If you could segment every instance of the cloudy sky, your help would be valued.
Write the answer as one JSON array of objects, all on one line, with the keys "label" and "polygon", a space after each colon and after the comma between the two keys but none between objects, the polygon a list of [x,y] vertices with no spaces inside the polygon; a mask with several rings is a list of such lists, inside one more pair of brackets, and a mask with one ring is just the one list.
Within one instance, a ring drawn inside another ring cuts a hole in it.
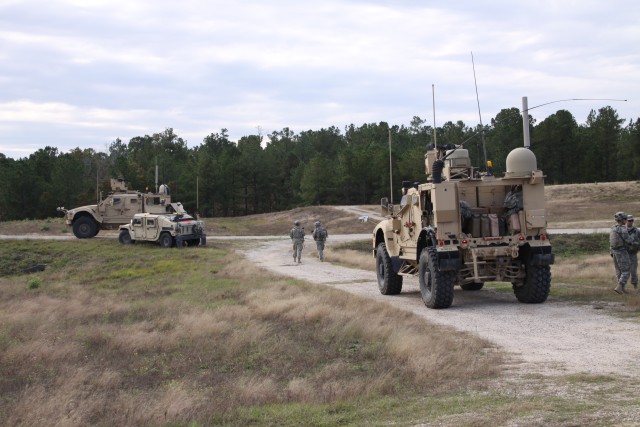
[{"label": "cloudy sky", "polygon": [[156,133],[170,127],[192,147],[200,144],[206,135],[227,128],[232,141],[249,134],[267,135],[287,127],[296,132],[384,121],[407,126],[415,115],[433,124],[432,90],[435,86],[436,124],[460,120],[473,127],[480,122],[474,82],[473,55],[482,120],[485,125],[503,108],[521,108],[523,95],[528,97],[529,107],[558,100],[581,98],[625,99],[629,101],[564,101],[533,109],[529,112],[538,122],[562,108],[571,112],[583,124],[590,110],[611,105],[624,120],[640,118],[640,3],[636,0],[536,0],[457,1],[405,0],[326,0],[322,1],[288,0],[171,0],[0,0],[0,153],[13,158],[22,158],[45,146],[57,147],[61,153],[77,147],[106,152],[111,141]]}]

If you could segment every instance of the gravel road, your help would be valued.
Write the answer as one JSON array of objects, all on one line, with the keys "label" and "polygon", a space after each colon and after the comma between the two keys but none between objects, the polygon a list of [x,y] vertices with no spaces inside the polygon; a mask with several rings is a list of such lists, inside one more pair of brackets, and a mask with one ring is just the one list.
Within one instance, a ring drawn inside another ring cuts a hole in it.
[{"label": "gravel road", "polygon": [[[253,247],[242,252],[247,258],[261,267],[277,273],[314,283],[330,286],[350,293],[380,301],[411,312],[425,319],[425,326],[432,322],[453,327],[458,330],[473,333],[492,342],[512,356],[513,361],[518,368],[547,375],[582,373],[597,374],[611,374],[635,378],[640,377],[640,323],[634,320],[623,320],[609,315],[600,305],[578,306],[556,301],[552,299],[543,304],[531,305],[519,303],[511,293],[505,294],[487,289],[474,292],[456,288],[453,306],[444,310],[434,310],[426,308],[421,300],[417,278],[405,278],[402,294],[395,296],[383,296],[378,291],[375,272],[341,267],[327,262],[321,263],[315,258],[315,242],[307,240],[301,265],[294,263],[291,254],[291,243],[288,237],[251,243]],[[369,238],[369,235],[332,235],[327,243],[327,250],[337,242]]]}]

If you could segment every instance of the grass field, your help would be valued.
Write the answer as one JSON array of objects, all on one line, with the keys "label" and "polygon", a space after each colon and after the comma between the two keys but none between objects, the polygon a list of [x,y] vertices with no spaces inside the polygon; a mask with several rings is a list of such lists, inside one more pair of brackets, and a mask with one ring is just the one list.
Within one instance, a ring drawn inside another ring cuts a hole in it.
[{"label": "grass field", "polygon": [[[479,338],[427,323],[411,314],[321,286],[310,285],[258,270],[235,255],[234,246],[242,243],[210,241],[206,247],[164,250],[152,245],[121,246],[111,239],[72,240],[67,241],[5,240],[0,247],[0,425],[24,426],[45,425],[261,426],[410,425],[473,426],[497,425],[558,426],[639,425],[638,389],[634,379],[587,375],[544,377],[521,371],[493,346]],[[640,310],[640,296],[613,294],[613,272],[606,235],[551,236],[556,257],[550,298],[601,306],[617,315],[636,318]],[[551,186],[547,188],[549,226],[609,226],[614,211],[640,212],[640,203],[626,193],[637,183],[617,183],[586,186]],[[327,206],[239,218],[206,219],[209,234],[269,235],[286,233],[295,218],[310,223],[320,217],[332,233],[367,233],[374,227]],[[341,247],[329,246],[326,259],[366,269],[374,268],[368,239]],[[0,234],[71,234],[60,218],[47,220],[0,222]],[[27,274],[22,271],[36,264],[47,264],[44,271]],[[509,284],[487,284],[498,291],[512,292]]]},{"label": "grass field", "polygon": [[[5,425],[410,425],[603,425],[622,424],[637,401],[624,397],[636,384],[621,378],[587,376],[548,378],[514,374],[501,353],[483,340],[423,321],[405,312],[321,286],[313,286],[264,273],[238,259],[227,245],[211,243],[206,247],[164,250],[150,244],[123,247],[110,240],[93,239],[85,241],[5,241],[0,249],[0,424]],[[37,261],[48,265],[44,272],[25,274],[19,268]],[[591,244],[572,244],[579,256],[588,256]],[[366,245],[355,243],[348,250],[362,253]],[[571,286],[561,296],[571,299]]]}]

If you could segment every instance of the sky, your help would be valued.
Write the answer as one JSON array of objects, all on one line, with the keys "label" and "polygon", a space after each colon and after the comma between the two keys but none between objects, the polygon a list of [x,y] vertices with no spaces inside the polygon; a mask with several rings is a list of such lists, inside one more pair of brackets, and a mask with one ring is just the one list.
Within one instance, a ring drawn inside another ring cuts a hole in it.
[{"label": "sky", "polygon": [[461,120],[469,127],[488,123],[504,108],[522,108],[522,97],[527,97],[530,113],[538,123],[561,109],[571,112],[579,123],[585,123],[589,112],[611,105],[622,119],[634,121],[640,117],[640,3],[636,0],[536,0],[457,1],[409,0],[269,0],[171,0],[0,0],[0,153],[17,160],[49,145],[63,154],[77,148],[107,152],[112,141],[159,133],[170,127],[192,147],[200,145],[206,136],[227,129],[231,140],[260,133],[268,144],[268,134],[288,128],[295,133],[337,126],[343,133],[345,126],[382,122],[408,126],[415,115],[432,125]]}]

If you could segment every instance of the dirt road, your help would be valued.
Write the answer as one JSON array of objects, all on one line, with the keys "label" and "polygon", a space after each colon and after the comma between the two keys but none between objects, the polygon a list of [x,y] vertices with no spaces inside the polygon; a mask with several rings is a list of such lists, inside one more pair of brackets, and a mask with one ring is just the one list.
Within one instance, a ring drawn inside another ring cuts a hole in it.
[{"label": "dirt road", "polygon": [[[395,296],[384,296],[379,293],[374,271],[351,269],[319,261],[315,257],[314,242],[307,240],[301,265],[293,262],[290,240],[281,238],[265,241],[254,241],[251,248],[242,252],[246,257],[260,266],[273,272],[324,285],[383,302],[411,312],[425,319],[425,328],[432,322],[450,326],[460,331],[470,332],[489,340],[511,355],[518,367],[528,373],[535,372],[546,374],[567,374],[571,373],[612,374],[640,378],[640,322],[614,318],[596,304],[587,306],[578,306],[550,300],[543,304],[531,305],[518,303],[513,294],[504,294],[485,289],[476,292],[466,291],[456,288],[452,307],[444,310],[432,310],[425,307],[421,299],[417,279],[405,277],[402,294]],[[328,242],[327,248],[340,241],[368,238],[370,235],[333,235]]]}]

